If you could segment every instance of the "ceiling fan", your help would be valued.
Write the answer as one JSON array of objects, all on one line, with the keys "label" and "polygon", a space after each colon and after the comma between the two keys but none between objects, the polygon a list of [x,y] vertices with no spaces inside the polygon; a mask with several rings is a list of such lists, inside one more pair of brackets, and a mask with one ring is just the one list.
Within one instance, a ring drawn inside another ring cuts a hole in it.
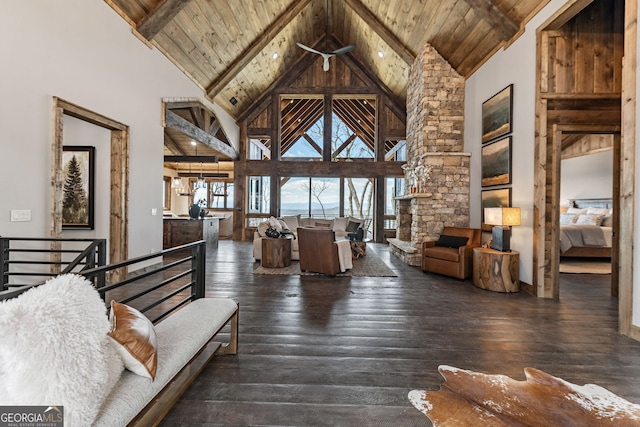
[{"label": "ceiling fan", "polygon": [[325,72],[329,70],[329,58],[333,56],[346,53],[354,49],[357,45],[349,45],[327,53],[321,52],[300,43],[296,43],[299,47],[310,52],[321,55],[324,58],[323,69]]}]

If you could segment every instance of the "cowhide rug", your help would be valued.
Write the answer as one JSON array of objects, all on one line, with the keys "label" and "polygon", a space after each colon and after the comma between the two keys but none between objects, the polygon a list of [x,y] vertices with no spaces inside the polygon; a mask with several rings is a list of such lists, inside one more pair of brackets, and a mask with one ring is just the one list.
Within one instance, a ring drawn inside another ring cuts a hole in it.
[{"label": "cowhide rug", "polygon": [[434,426],[441,427],[481,426],[486,427],[522,426],[640,426],[640,406],[629,402],[601,387],[593,384],[579,386],[532,368],[525,368],[526,381],[517,381],[503,375],[489,375],[443,365],[438,368],[445,381],[439,391],[412,390],[409,394],[409,399],[415,407],[429,417]]}]

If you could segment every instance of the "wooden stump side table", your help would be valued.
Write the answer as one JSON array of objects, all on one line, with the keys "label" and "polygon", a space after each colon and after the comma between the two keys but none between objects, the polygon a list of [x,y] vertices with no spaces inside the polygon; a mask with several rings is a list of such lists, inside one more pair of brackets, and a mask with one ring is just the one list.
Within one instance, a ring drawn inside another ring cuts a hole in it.
[{"label": "wooden stump side table", "polygon": [[281,268],[289,266],[291,263],[291,239],[287,238],[266,238],[262,238],[262,253],[261,266],[267,268]]},{"label": "wooden stump side table", "polygon": [[473,284],[480,288],[497,292],[518,292],[520,289],[519,274],[519,254],[517,251],[503,252],[487,248],[473,248]]}]

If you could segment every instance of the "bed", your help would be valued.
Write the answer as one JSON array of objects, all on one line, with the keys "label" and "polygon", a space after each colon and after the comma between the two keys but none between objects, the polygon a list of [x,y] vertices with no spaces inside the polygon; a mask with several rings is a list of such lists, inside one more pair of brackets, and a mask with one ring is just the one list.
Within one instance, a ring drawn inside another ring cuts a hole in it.
[{"label": "bed", "polygon": [[612,199],[571,199],[569,208],[560,214],[560,257],[586,257],[611,258],[612,238]]}]

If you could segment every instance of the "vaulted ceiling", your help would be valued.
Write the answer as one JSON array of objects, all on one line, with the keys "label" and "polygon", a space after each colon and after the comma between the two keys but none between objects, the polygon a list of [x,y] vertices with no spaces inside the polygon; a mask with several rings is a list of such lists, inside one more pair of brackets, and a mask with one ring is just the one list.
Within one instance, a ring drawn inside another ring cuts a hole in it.
[{"label": "vaulted ceiling", "polygon": [[323,67],[322,57],[295,46],[297,42],[325,51],[352,44],[357,46],[346,55],[377,77],[399,101],[405,102],[409,68],[426,43],[430,44],[463,76],[468,76],[501,47],[510,43],[522,33],[525,23],[550,0],[236,0],[104,0],[130,24],[135,34],[161,51],[200,87],[207,98],[214,101],[237,119],[290,69],[303,60],[313,67]]}]

